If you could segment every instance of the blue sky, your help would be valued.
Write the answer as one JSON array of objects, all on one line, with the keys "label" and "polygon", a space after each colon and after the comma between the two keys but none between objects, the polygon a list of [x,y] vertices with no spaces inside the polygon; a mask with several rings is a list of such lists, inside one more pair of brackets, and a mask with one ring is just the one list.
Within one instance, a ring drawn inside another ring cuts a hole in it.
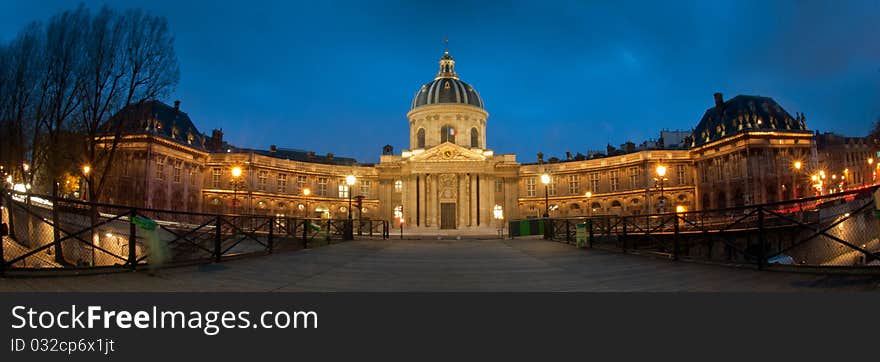
[{"label": "blue sky", "polygon": [[[446,36],[460,76],[480,92],[490,115],[487,134],[489,147],[500,153],[517,153],[519,161],[532,162],[539,150],[550,156],[573,153],[657,137],[661,129],[692,129],[713,101],[712,94],[719,90],[727,99],[741,93],[772,97],[791,113],[805,112],[809,129],[864,136],[880,113],[880,1],[773,1],[565,2],[543,1],[464,2],[452,1],[325,2],[265,1],[230,2],[214,1],[121,0],[108,2],[116,8],[140,7],[167,18],[176,37],[176,49],[181,65],[181,80],[168,104],[177,98],[202,132],[222,127],[229,142],[246,147],[268,148],[270,144],[353,157],[365,162],[377,161],[383,145],[390,144],[398,151],[407,147],[407,113],[414,92],[436,74]],[[4,1],[0,1],[0,40],[7,41],[31,20],[45,20],[59,10],[77,7],[78,0]],[[95,10],[107,1],[84,1]]]}]

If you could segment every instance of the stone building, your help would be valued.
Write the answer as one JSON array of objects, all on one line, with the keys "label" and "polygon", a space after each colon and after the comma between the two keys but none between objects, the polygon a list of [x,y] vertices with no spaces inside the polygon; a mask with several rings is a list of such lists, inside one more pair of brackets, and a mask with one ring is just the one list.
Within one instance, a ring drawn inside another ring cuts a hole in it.
[{"label": "stone building", "polygon": [[[816,151],[813,133],[806,128],[804,115],[792,116],[769,97],[739,95],[726,101],[719,92],[692,133],[664,131],[657,141],[639,148],[628,142],[619,149],[608,146],[608,152],[544,159],[539,152],[537,162],[519,164],[514,154],[495,154],[486,131],[489,113],[476,89],[459,78],[453,58],[446,52],[439,61],[439,73],[416,91],[407,114],[410,147],[395,154],[390,145],[384,148],[378,164],[361,164],[352,159],[272,146],[267,150],[237,148],[222,141],[222,131],[215,129],[210,137],[202,136],[176,102],[174,107],[151,101],[131,116],[120,147],[120,165],[112,175],[114,182],[108,201],[130,205],[221,213],[241,213],[298,217],[347,218],[349,197],[363,197],[362,210],[352,210],[354,217],[399,221],[412,233],[439,234],[492,233],[505,220],[540,217],[547,211],[552,218],[608,214],[627,215],[727,207],[777,201],[806,195],[810,176],[826,161],[838,166],[840,161]],[[854,165],[867,155],[858,141],[844,140],[839,147],[849,150],[842,165],[850,165],[854,180],[864,179]],[[345,180],[348,175],[356,176],[356,183],[350,188]],[[838,144],[827,135],[819,145]],[[550,176],[548,185],[541,182],[543,174]]]},{"label": "stone building", "polygon": [[873,143],[866,137],[847,137],[832,133],[816,133],[814,137],[816,145],[817,161],[818,168],[826,171],[826,180],[830,179],[831,187],[842,187],[847,188],[856,187],[875,183],[878,164],[877,151]]}]

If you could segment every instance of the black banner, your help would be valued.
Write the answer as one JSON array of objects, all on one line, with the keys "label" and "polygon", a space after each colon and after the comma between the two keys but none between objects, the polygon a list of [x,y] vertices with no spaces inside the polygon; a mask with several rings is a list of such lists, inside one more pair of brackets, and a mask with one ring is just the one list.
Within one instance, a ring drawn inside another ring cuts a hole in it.
[{"label": "black banner", "polygon": [[[848,355],[871,352],[876,338],[874,328],[880,319],[876,311],[880,296],[868,294],[702,294],[476,293],[130,293],[65,294],[61,293],[0,293],[3,327],[2,361],[107,360],[145,361],[212,360],[224,361],[279,360],[403,359],[410,360],[441,357],[469,360],[481,356],[494,360],[532,356],[538,360],[568,356],[572,358],[658,358],[664,360],[677,356],[704,358],[721,355],[737,355],[745,358],[779,356],[785,360],[847,345]],[[159,324],[163,311],[167,317],[164,327]],[[80,324],[70,323],[79,312]],[[91,329],[87,321],[95,315]]]}]

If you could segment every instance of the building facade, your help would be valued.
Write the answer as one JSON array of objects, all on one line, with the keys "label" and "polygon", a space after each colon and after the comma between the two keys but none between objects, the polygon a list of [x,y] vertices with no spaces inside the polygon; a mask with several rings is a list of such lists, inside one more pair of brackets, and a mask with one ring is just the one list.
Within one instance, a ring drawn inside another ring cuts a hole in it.
[{"label": "building facade", "polygon": [[[519,163],[514,154],[495,154],[485,128],[490,116],[477,90],[458,76],[453,58],[447,52],[440,60],[438,74],[416,91],[408,112],[409,148],[396,153],[387,145],[378,164],[363,164],[351,159],[271,146],[269,150],[239,148],[223,143],[221,130],[215,130],[210,137],[200,134],[177,102],[173,108],[155,101],[132,113],[120,147],[120,164],[109,174],[113,184],[104,201],[137,206],[218,213],[241,213],[298,217],[346,218],[350,211],[357,218],[390,220],[415,233],[492,233],[507,219],[539,217],[567,217],[609,214],[627,215],[740,206],[810,196],[811,176],[832,165],[853,165],[836,173],[848,174],[854,182],[867,182],[868,167],[858,171],[857,164],[873,153],[871,147],[849,139],[838,142],[825,135],[817,148],[816,136],[807,129],[804,115],[792,116],[770,98],[740,95],[726,101],[719,92],[692,133],[667,131],[646,147],[609,147],[608,154],[593,153],[545,161],[539,152],[537,162]],[[362,198],[360,210],[348,210],[349,198]],[[349,187],[346,177],[354,175],[356,182]]]}]

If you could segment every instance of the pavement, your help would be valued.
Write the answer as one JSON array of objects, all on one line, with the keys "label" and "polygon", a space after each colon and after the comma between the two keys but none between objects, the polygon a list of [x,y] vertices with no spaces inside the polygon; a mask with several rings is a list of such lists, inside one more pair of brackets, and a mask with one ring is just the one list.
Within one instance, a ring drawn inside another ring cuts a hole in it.
[{"label": "pavement", "polygon": [[269,291],[286,292],[319,291],[575,291],[616,292],[642,291],[663,292],[785,292],[880,291],[880,276],[837,276],[763,271],[669,260],[590,249],[578,249],[570,245],[536,239],[494,240],[392,240],[354,241],[310,249],[225,261],[221,263],[169,268],[153,276],[144,271],[68,277],[21,277],[0,279],[0,292],[149,291]]}]

